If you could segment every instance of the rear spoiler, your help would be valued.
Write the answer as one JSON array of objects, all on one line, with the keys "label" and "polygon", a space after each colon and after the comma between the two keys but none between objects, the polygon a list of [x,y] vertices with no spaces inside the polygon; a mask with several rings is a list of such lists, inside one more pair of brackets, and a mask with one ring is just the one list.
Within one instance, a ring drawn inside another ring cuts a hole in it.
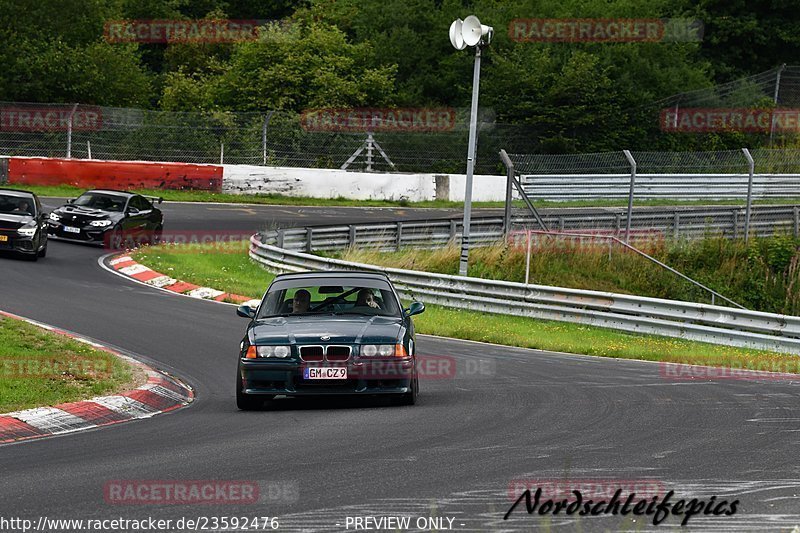
[{"label": "rear spoiler", "polygon": [[146,195],[141,195],[144,197],[150,199],[154,201],[157,201],[158,204],[161,204],[163,201],[163,197],[150,196]]}]

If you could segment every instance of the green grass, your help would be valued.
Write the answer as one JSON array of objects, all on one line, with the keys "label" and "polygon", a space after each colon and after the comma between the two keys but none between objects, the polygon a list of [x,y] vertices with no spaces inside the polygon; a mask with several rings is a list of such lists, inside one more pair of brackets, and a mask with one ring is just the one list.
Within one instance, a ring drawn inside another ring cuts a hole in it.
[{"label": "green grass", "polygon": [[[436,200],[415,202],[402,200],[397,201],[383,200],[353,200],[339,197],[330,199],[305,197],[293,197],[276,194],[235,194],[188,190],[164,190],[143,189],[134,191],[142,194],[163,197],[165,201],[237,203],[296,206],[369,207],[402,207],[425,208],[463,208],[463,202]],[[627,200],[589,200],[561,202],[545,201],[533,201],[536,207],[627,207]],[[635,206],[700,205],[744,205],[744,198],[740,200],[700,201],[678,201],[666,199],[650,200],[637,200]],[[30,190],[41,196],[76,197],[86,189],[69,186],[37,186],[25,185],[18,188]],[[792,199],[755,200],[755,204],[800,204],[800,197]],[[473,202],[475,208],[503,208],[504,202]],[[514,208],[525,208],[521,201],[514,201]]]},{"label": "green grass", "polygon": [[[769,238],[753,238],[746,246],[743,241],[717,237],[693,240],[641,242],[637,245],[645,252],[723,295],[751,309],[793,315],[800,314],[800,240],[785,235]],[[710,302],[710,294],[652,262],[619,246],[611,246],[601,241],[579,243],[575,240],[540,238],[532,247],[529,282],[534,284],[551,285],[697,302]],[[450,274],[458,273],[460,246],[452,245],[432,250],[410,248],[386,253],[368,249],[351,249],[332,255],[350,261],[400,268]],[[470,276],[510,281],[525,282],[526,250],[525,245],[511,246],[501,242],[471,250],[469,272]]]},{"label": "green grass", "polygon": [[135,386],[139,373],[128,364],[114,355],[98,350],[88,345],[42,329],[22,321],[8,318],[0,317],[0,413],[35,407],[54,405],[122,391]]},{"label": "green grass", "polygon": [[[718,366],[735,365],[746,368],[761,368],[756,365],[785,363],[786,369],[797,368],[795,356],[764,351],[743,349],[664,337],[631,334],[609,329],[514,316],[482,314],[478,312],[452,309],[429,305],[425,312],[414,319],[418,333],[522,347],[608,357],[677,362]],[[274,276],[253,263],[239,247],[239,253],[220,253],[208,246],[194,246],[190,249],[162,245],[137,251],[132,254],[136,260],[156,270],[181,280],[257,298],[261,296]]]}]

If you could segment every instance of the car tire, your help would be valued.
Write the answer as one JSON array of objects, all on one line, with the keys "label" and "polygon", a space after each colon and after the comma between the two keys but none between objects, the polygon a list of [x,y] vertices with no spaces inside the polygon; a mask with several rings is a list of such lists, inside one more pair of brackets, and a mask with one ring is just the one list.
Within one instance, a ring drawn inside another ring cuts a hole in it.
[{"label": "car tire", "polygon": [[263,405],[263,398],[256,396],[245,394],[242,390],[241,378],[237,372],[236,381],[236,397],[237,409],[245,411],[255,410],[259,408]]},{"label": "car tire", "polygon": [[163,235],[163,227],[164,226],[161,225],[157,226],[152,235],[150,242],[151,245],[156,245],[160,243]]},{"label": "car tire", "polygon": [[118,251],[122,250],[123,242],[123,233],[121,227],[115,226],[109,234],[108,246],[112,250]]},{"label": "car tire", "polygon": [[411,383],[411,390],[407,393],[403,394],[397,401],[397,405],[410,406],[415,405],[417,401],[418,391],[419,387],[418,383],[418,379],[416,376]]}]

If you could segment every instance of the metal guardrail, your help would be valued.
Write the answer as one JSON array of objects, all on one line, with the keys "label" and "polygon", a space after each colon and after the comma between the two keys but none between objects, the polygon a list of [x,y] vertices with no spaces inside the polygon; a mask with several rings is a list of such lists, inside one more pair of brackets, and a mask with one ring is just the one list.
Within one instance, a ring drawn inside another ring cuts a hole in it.
[{"label": "metal guardrail", "polygon": [[[666,199],[695,200],[745,200],[748,188],[749,175],[745,173],[733,174],[683,174],[637,174],[635,178],[635,199],[640,200]],[[631,173],[614,173],[610,174],[527,174],[521,176],[522,186],[529,196],[537,200],[563,201],[609,199],[628,199],[630,195]],[[755,174],[752,183],[752,199],[791,198],[800,197],[800,174]]]},{"label": "metal guardrail", "polygon": [[[433,247],[461,238],[461,219],[417,222],[372,223],[306,228],[277,229],[278,246],[289,250],[310,252],[335,250],[353,246],[377,248],[382,251],[396,250],[406,246]],[[672,207],[638,208],[634,211],[631,230],[633,239],[668,238],[698,238],[713,234],[736,238],[744,235],[745,208],[737,206],[701,206],[697,207]],[[625,233],[625,208],[581,208],[577,209],[554,209],[540,210],[541,217],[550,229],[562,232],[579,230],[600,232],[619,237]],[[751,235],[766,236],[781,232],[800,236],[800,206],[780,205],[776,206],[754,206],[752,210]],[[472,219],[471,244],[491,243],[504,237],[503,217],[479,217]],[[518,216],[511,219],[511,228],[530,228],[539,226],[531,216]]]},{"label": "metal guardrail", "polygon": [[321,257],[280,247],[278,231],[268,231],[251,237],[250,257],[267,269],[276,272],[297,272],[309,270],[362,270],[386,273],[403,296],[428,303],[469,310],[601,326],[630,332],[654,334],[719,344],[800,354],[800,317],[790,316],[702,304],[594,291],[518,283],[387,268]]}]

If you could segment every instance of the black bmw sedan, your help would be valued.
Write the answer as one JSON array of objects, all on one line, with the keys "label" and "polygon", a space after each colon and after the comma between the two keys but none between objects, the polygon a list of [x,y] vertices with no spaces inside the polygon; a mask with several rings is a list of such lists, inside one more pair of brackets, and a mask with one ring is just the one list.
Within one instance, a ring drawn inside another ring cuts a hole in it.
[{"label": "black bmw sedan", "polygon": [[124,191],[99,189],[85,192],[77,198],[58,208],[49,214],[49,234],[55,238],[103,245],[115,249],[144,240],[151,242],[159,238],[163,229],[163,213],[152,204],[154,200],[160,204],[162,200]]},{"label": "black bmw sedan", "polygon": [[309,272],[280,275],[273,280],[256,311],[246,305],[238,308],[237,315],[252,319],[240,346],[236,382],[237,406],[243,410],[256,409],[266,400],[279,396],[347,395],[393,395],[399,404],[411,405],[416,402],[419,387],[412,316],[424,312],[424,304],[416,302],[404,310],[392,284],[385,275],[365,272]]},{"label": "black bmw sedan", "polygon": [[41,257],[45,257],[47,250],[47,221],[38,197],[33,192],[10,189],[0,189],[0,251],[11,251],[19,253],[34,261]]}]

